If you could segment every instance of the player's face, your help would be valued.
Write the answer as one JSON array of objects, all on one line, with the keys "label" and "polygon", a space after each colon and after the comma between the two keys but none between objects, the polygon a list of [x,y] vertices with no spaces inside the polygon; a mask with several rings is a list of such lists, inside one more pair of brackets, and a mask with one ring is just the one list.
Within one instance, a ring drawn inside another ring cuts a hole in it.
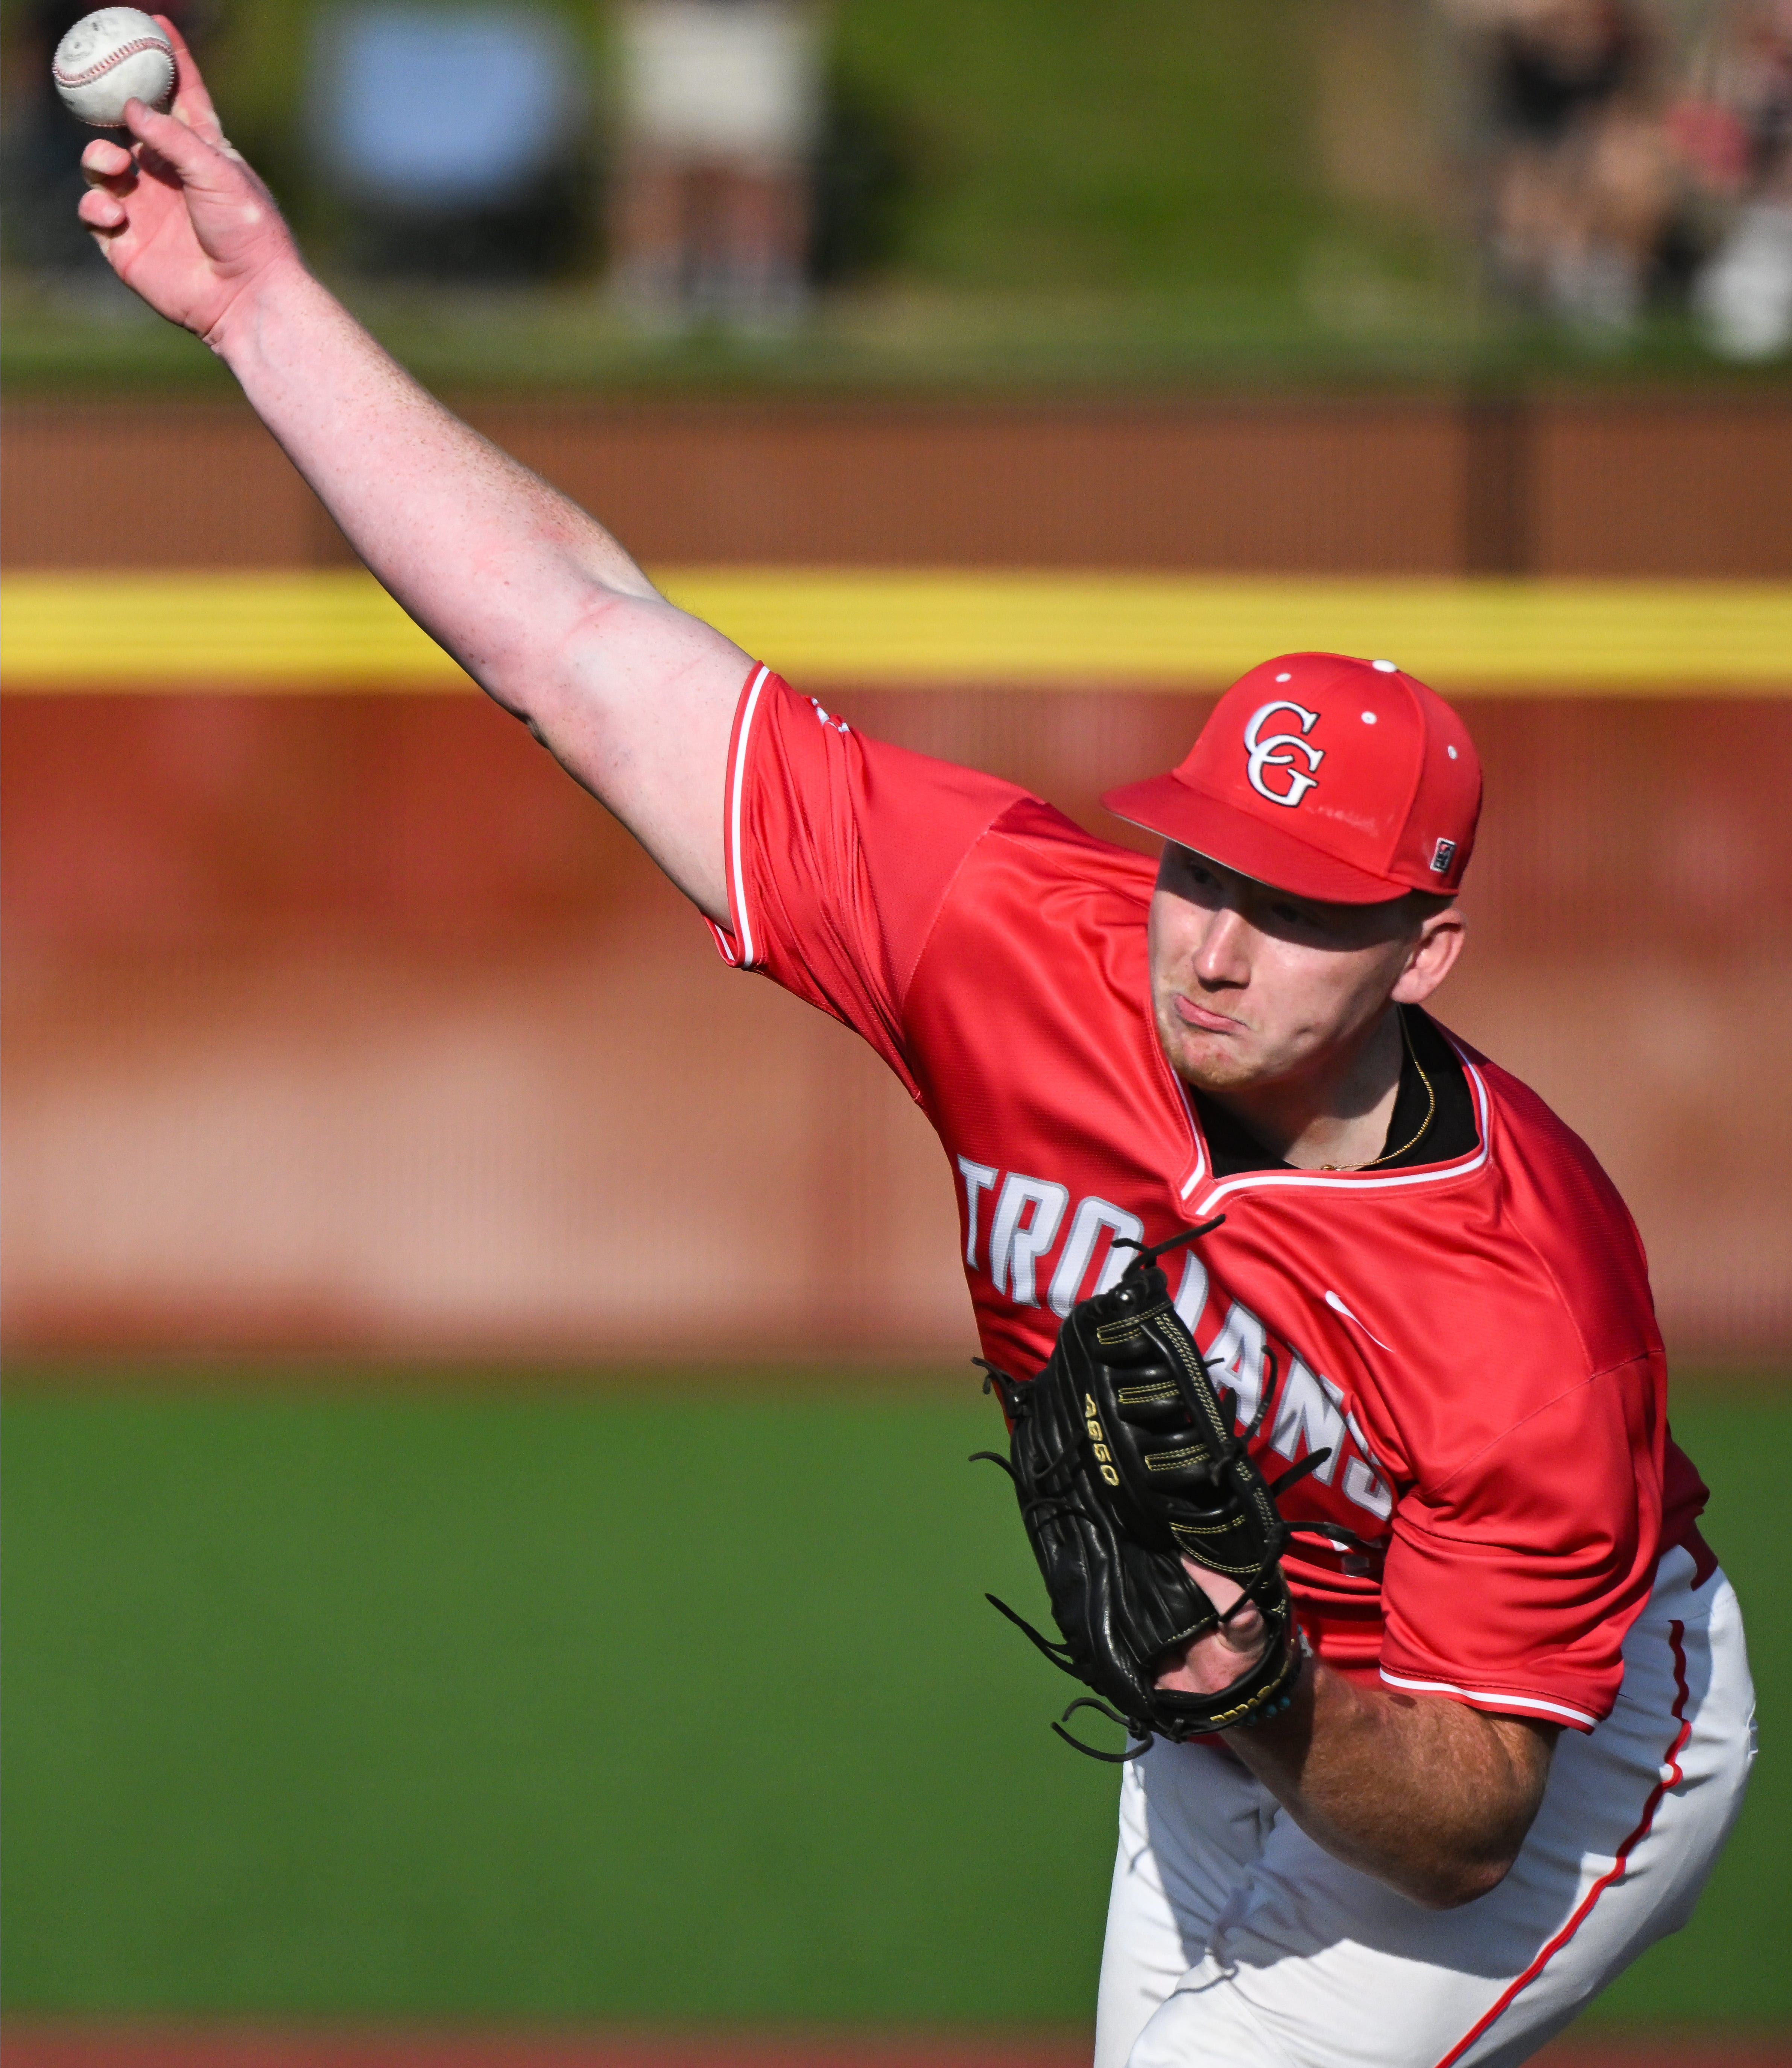
[{"label": "player's face", "polygon": [[1462,928],[1452,910],[1420,917],[1405,898],[1366,907],[1305,899],[1245,877],[1172,844],[1165,849],[1149,919],[1155,1013],[1160,1041],[1171,1067],[1183,1081],[1211,1093],[1293,1081],[1326,1065],[1366,1036],[1390,1002],[1419,1003],[1435,988],[1453,961]]}]

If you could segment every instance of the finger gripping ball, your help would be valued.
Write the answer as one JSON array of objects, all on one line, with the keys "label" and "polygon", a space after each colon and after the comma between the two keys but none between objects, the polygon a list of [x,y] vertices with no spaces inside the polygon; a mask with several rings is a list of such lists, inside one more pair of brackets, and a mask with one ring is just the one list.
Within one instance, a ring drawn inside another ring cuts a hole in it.
[{"label": "finger gripping ball", "polygon": [[149,14],[130,7],[111,6],[86,15],[63,35],[51,63],[54,81],[63,103],[83,122],[102,128],[122,127],[126,102],[135,97],[156,109],[166,110],[172,97],[177,73],[173,49],[166,32]]}]

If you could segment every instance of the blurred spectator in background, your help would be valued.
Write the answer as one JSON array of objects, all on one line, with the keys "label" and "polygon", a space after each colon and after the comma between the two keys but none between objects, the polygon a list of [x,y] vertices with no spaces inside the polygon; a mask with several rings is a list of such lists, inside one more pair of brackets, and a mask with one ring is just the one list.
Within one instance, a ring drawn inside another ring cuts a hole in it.
[{"label": "blurred spectator in background", "polygon": [[1501,280],[1522,299],[1594,333],[1621,334],[1640,314],[1652,263],[1672,220],[1676,190],[1674,163],[1658,110],[1656,48],[1646,18],[1630,0],[1474,0],[1457,8],[1478,30],[1491,148],[1488,203],[1492,252]]},{"label": "blurred spectator in background", "polygon": [[[137,307],[115,277],[75,214],[85,188],[78,159],[95,132],[68,113],[55,92],[51,74],[51,58],[63,35],[98,4],[98,0],[31,0],[9,22],[3,157],[4,230],[6,259],[35,275],[45,284],[75,291],[84,300],[134,318]],[[168,15],[203,61],[211,10],[199,0],[143,0],[147,8]]]},{"label": "blurred spectator in background", "polygon": [[574,260],[584,240],[593,177],[587,140],[586,63],[558,14],[531,6],[405,4],[404,0],[378,0],[336,9],[320,18],[313,47],[307,114],[316,169],[340,216],[341,255],[356,269],[379,275],[487,281],[548,275]]},{"label": "blurred spectator in background", "polygon": [[643,320],[673,328],[705,319],[749,330],[781,330],[796,320],[804,306],[813,203],[813,168],[822,119],[822,21],[815,7],[799,0],[625,0],[617,15],[621,145],[611,217],[613,283],[619,300]]},{"label": "blurred spectator in background", "polygon": [[1695,304],[1713,349],[1735,359],[1765,359],[1792,348],[1792,0],[1746,0],[1720,10],[1692,54],[1686,91],[1670,112],[1669,128],[1695,181],[1719,214],[1717,246],[1695,284]]}]

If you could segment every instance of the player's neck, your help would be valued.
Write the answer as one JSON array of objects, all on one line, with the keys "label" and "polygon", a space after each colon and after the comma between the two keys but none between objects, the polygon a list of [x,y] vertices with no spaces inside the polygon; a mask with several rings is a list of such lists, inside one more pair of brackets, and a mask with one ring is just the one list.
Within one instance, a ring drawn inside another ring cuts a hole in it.
[{"label": "player's neck", "polygon": [[1296,1078],[1209,1093],[1275,1156],[1297,1168],[1354,1169],[1369,1164],[1382,1155],[1399,1090],[1405,1047],[1397,1008],[1390,1004],[1358,1041],[1332,1051]]}]

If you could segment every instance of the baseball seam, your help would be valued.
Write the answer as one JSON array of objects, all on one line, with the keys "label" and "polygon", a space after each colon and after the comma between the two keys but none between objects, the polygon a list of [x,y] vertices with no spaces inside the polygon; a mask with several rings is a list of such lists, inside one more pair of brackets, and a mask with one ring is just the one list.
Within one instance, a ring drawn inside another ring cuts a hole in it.
[{"label": "baseball seam", "polygon": [[93,83],[126,59],[150,49],[160,51],[168,57],[172,68],[173,52],[167,43],[160,38],[145,36],[123,45],[79,72],[68,73],[53,63],[52,71],[57,85],[71,88]]}]

